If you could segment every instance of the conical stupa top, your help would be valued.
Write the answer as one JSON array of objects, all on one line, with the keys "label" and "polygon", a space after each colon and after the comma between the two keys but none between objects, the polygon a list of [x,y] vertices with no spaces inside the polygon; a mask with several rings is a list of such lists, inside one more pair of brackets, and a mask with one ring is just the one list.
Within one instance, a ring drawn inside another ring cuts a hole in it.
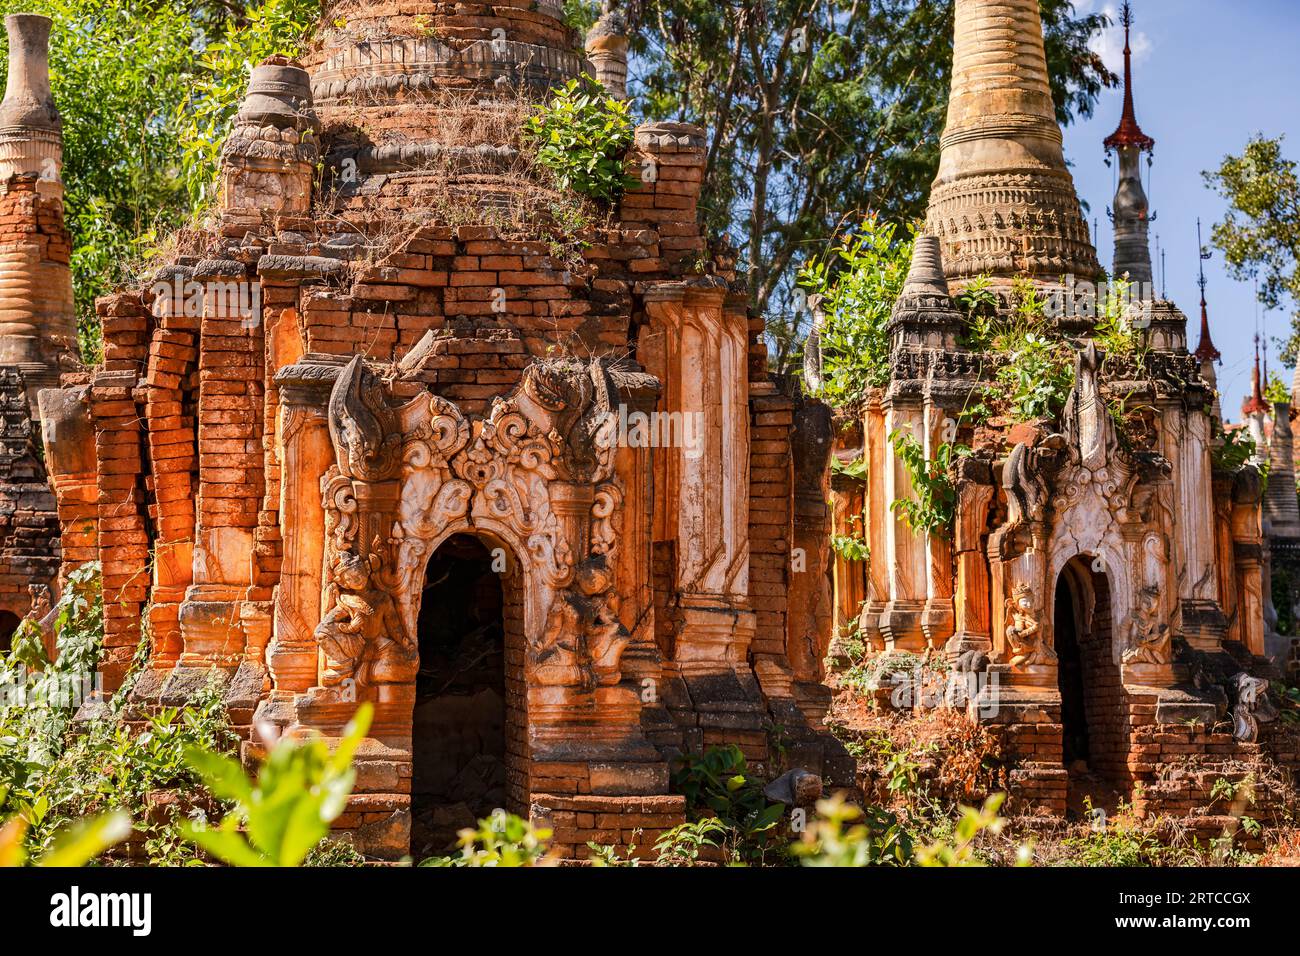
[{"label": "conical stupa top", "polygon": [[1151,151],[1155,145],[1155,140],[1143,132],[1136,119],[1133,92],[1131,56],[1130,31],[1133,20],[1130,3],[1125,2],[1121,10],[1121,21],[1125,29],[1124,64],[1124,103],[1120,123],[1115,132],[1103,142],[1107,149],[1119,149],[1125,147],[1135,147],[1140,151]]},{"label": "conical stupa top", "polygon": [[1054,284],[1068,275],[1092,279],[1101,271],[1062,150],[1062,136],[1053,107],[1038,0],[956,0],[952,85],[938,173],[930,197],[927,232],[941,238],[946,276],[955,282],[986,273],[996,277],[1030,276]]},{"label": "conical stupa top", "polygon": [[935,236],[923,235],[916,238],[909,270],[902,292],[902,296],[915,295],[937,295],[948,296],[949,290],[944,272],[939,239]]}]

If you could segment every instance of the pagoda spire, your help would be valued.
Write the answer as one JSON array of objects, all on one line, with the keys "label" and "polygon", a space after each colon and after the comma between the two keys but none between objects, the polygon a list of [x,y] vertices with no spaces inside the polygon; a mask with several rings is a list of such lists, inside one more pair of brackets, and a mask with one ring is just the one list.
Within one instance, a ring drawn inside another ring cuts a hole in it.
[{"label": "pagoda spire", "polygon": [[1113,220],[1115,241],[1113,264],[1113,274],[1137,284],[1137,293],[1144,298],[1154,279],[1148,239],[1149,224],[1154,218],[1150,212],[1149,202],[1142,185],[1140,162],[1141,155],[1154,149],[1155,141],[1143,132],[1136,120],[1133,92],[1130,32],[1133,19],[1131,6],[1125,2],[1120,13],[1125,32],[1124,61],[1124,104],[1120,123],[1115,132],[1104,141],[1105,151],[1118,153],[1120,170],[1117,188],[1110,214]]},{"label": "pagoda spire", "polygon": [[1093,281],[1101,271],[1072,177],[1066,165],[1049,80],[1038,0],[956,0],[952,81],[939,168],[929,200],[927,232],[940,238],[947,277],[957,284],[985,273],[1003,280],[1026,274],[1045,283],[1059,283],[1065,275]]},{"label": "pagoda spire", "polygon": [[1193,354],[1204,364],[1221,360],[1221,354],[1212,341],[1210,331],[1207,304],[1205,294],[1207,283],[1204,272],[1203,263],[1208,256],[1203,250],[1201,242],[1201,225],[1198,217],[1197,223],[1198,235],[1199,272],[1198,283],[1201,295],[1200,300],[1201,324],[1199,344]]},{"label": "pagoda spire", "polygon": [[1250,397],[1243,402],[1242,410],[1243,416],[1247,416],[1258,413],[1268,413],[1268,406],[1264,399],[1261,384],[1260,355],[1260,335],[1255,333],[1255,354],[1252,372],[1252,392]]},{"label": "pagoda spire", "polygon": [[1155,140],[1143,132],[1136,118],[1133,92],[1130,32],[1134,20],[1130,3],[1126,2],[1121,7],[1120,20],[1125,29],[1124,64],[1124,98],[1123,109],[1120,123],[1116,130],[1103,142],[1107,149],[1120,149],[1124,147],[1134,147],[1140,151],[1149,152],[1154,149]]}]

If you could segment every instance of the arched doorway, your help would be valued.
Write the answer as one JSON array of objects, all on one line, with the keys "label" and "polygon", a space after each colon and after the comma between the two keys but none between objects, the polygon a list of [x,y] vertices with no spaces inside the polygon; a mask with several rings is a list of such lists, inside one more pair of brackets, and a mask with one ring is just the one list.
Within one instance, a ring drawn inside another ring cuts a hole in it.
[{"label": "arched doorway", "polygon": [[1064,565],[1056,581],[1053,606],[1053,638],[1058,660],[1058,682],[1061,698],[1063,763],[1069,775],[1068,810],[1081,813],[1086,802],[1112,813],[1120,799],[1127,797],[1132,784],[1128,768],[1128,705],[1113,644],[1111,584],[1100,560],[1082,554]]},{"label": "arched doorway", "polygon": [[520,688],[508,685],[507,676],[522,634],[517,585],[505,552],[465,533],[450,536],[429,559],[420,603],[417,630],[420,657],[412,724],[412,800],[411,853],[416,860],[454,847],[457,831],[491,815],[494,809],[513,806],[510,770],[517,762],[521,726]]}]

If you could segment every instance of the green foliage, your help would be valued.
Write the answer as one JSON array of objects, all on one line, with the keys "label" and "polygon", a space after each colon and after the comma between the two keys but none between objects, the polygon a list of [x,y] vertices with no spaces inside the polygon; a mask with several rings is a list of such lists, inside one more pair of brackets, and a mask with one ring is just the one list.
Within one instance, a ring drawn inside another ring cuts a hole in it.
[{"label": "green foliage", "polygon": [[[991,353],[1000,359],[992,381],[985,383],[982,404],[972,411],[980,417],[998,416],[1020,421],[1058,418],[1073,385],[1074,375],[1074,349],[1046,318],[1044,301],[1031,282],[1019,281],[1012,285],[1009,312],[1000,314],[988,307],[989,296],[993,294],[986,284],[959,301],[967,308],[969,320],[968,344],[972,349]],[[1118,338],[1123,332],[1117,324],[1110,332]]]},{"label": "green foliage", "polygon": [[565,24],[584,35],[594,25],[600,14],[600,3],[589,0],[564,0],[563,7],[563,16]]},{"label": "green foliage", "polygon": [[498,812],[480,821],[477,829],[464,829],[459,833],[460,856],[432,857],[421,862],[419,866],[446,867],[529,867],[537,865],[544,857],[553,832],[548,828],[536,827],[529,821],[510,813]]},{"label": "green foliage", "polygon": [[[0,814],[23,820],[25,846],[31,853],[49,852],[66,829],[87,817],[119,812],[136,821],[152,863],[184,863],[195,859],[182,845],[175,825],[178,818],[202,801],[201,788],[182,757],[187,748],[228,749],[238,740],[230,730],[217,686],[210,682],[185,708],[164,708],[148,715],[143,730],[135,732],[119,719],[125,698],[115,696],[106,715],[87,720],[71,733],[70,722],[96,666],[103,632],[103,611],[97,564],[73,570],[55,612],[57,660],[47,662],[36,626],[27,623],[0,676],[9,705],[0,710]],[[158,800],[163,790],[184,795],[178,800]],[[25,685],[26,699],[14,696]]]},{"label": "green foliage", "polygon": [[698,862],[700,854],[708,849],[720,850],[729,833],[729,827],[716,817],[705,817],[696,821],[684,823],[664,832],[655,843],[658,864],[673,866],[693,866]]},{"label": "green foliage", "polygon": [[808,867],[906,866],[913,860],[914,848],[911,837],[893,813],[877,808],[863,809],[837,796],[817,801],[817,814],[790,850],[802,865]]},{"label": "green foliage", "polygon": [[252,68],[273,55],[297,57],[309,32],[320,18],[321,0],[265,0],[248,8],[244,17],[227,22],[219,38],[207,45],[192,66],[194,73],[192,94],[175,119],[179,133],[183,179],[192,205],[197,209],[215,198],[215,184],[221,148],[246,90]]},{"label": "green foliage", "polygon": [[[1000,832],[1005,822],[997,813],[1006,798],[1006,793],[997,793],[989,796],[979,810],[969,807],[960,807],[960,816],[956,823],[952,841],[937,841],[917,851],[916,860],[919,865],[925,867],[976,867],[986,865],[976,854],[974,843],[977,837],[985,831],[996,834]],[[1022,853],[1020,863],[1027,866],[1030,858]]]},{"label": "green foliage", "polygon": [[859,532],[847,535],[832,534],[830,538],[831,547],[840,556],[849,561],[867,561],[870,557],[870,548],[868,543]]},{"label": "green foliage", "polygon": [[820,336],[823,384],[819,397],[835,407],[849,406],[860,400],[866,387],[885,385],[889,375],[889,340],[886,330],[894,302],[903,288],[911,258],[914,238],[899,239],[896,225],[870,216],[855,230],[846,235],[825,257],[814,257],[799,273],[798,282],[809,294],[822,296],[821,307],[826,317]]},{"label": "green foliage", "polygon": [[1278,308],[1289,298],[1293,308],[1292,332],[1283,354],[1284,362],[1294,364],[1300,344],[1300,186],[1296,162],[1282,156],[1283,137],[1269,138],[1261,134],[1251,138],[1240,155],[1226,155],[1217,169],[1203,173],[1206,182],[1231,204],[1224,220],[1213,227],[1211,241],[1223,251],[1230,273],[1239,280],[1260,277],[1259,297],[1267,308]]},{"label": "green foliage", "polygon": [[1124,356],[1136,355],[1141,359],[1141,338],[1138,327],[1142,305],[1134,296],[1132,283],[1121,277],[1107,283],[1107,297],[1099,304],[1093,337],[1098,349],[1103,352],[1107,361]]},{"label": "green foliage", "polygon": [[1283,378],[1274,371],[1270,371],[1268,380],[1263,392],[1263,396],[1270,406],[1280,403],[1290,403],[1291,399],[1290,388]]},{"label": "green foliage", "polygon": [[[47,767],[58,757],[71,717],[92,680],[103,637],[103,608],[100,567],[96,561],[73,570],[55,608],[56,659],[50,662],[46,655],[40,628],[35,621],[23,620],[15,633],[8,658],[0,663],[0,766],[12,771],[0,779],[0,809],[4,809],[3,784],[17,781],[21,786],[32,768]],[[12,766],[21,751],[24,771]]]},{"label": "green foliage", "polygon": [[[889,221],[910,222],[922,217],[937,168],[940,136],[944,125],[952,65],[953,0],[878,0],[869,4],[841,0],[741,0],[726,5],[699,0],[648,0],[631,32],[640,110],[649,118],[697,123],[708,131],[708,167],[701,205],[710,234],[727,234],[744,264],[753,306],[766,317],[778,370],[789,370],[807,313],[793,311],[794,274],[816,243],[874,211]],[[1102,14],[1077,15],[1069,0],[1044,0],[1041,4],[1049,76],[1061,123],[1089,114],[1100,90],[1115,79],[1087,45],[1107,22]]]},{"label": "green foliage", "polygon": [[330,822],[342,814],[356,777],[351,761],[370,724],[374,706],[367,702],[359,706],[332,755],[323,739],[296,740],[283,738],[273,747],[259,769],[256,781],[249,779],[236,759],[199,748],[187,748],[186,760],[216,797],[234,802],[235,810],[225,816],[217,829],[187,821],[181,825],[184,837],[221,861],[234,866],[300,866],[311,851],[327,837]]},{"label": "green foliage", "polygon": [[75,823],[54,835],[52,846],[38,858],[30,861],[24,839],[28,825],[24,817],[14,817],[0,828],[0,868],[21,866],[28,862],[39,867],[78,867],[86,865],[106,850],[125,839],[131,833],[131,818],[123,811],[114,811]]},{"label": "green foliage", "polygon": [[950,534],[957,498],[956,489],[951,472],[955,459],[970,453],[968,448],[947,442],[937,445],[934,459],[927,458],[921,442],[908,431],[897,429],[890,433],[890,440],[896,454],[908,473],[915,498],[899,498],[890,503],[890,511],[902,516],[910,529],[916,533],[934,534],[946,537]]},{"label": "green foliage", "polygon": [[615,203],[625,189],[635,186],[639,181],[625,172],[624,157],[633,140],[634,127],[628,103],[609,97],[599,84],[585,74],[579,78],[569,80],[564,87],[553,89],[550,102],[536,106],[524,125],[525,140],[536,150],[536,161],[553,175],[558,186],[606,202]]},{"label": "green foliage", "polygon": [[764,784],[750,773],[742,751],[735,744],[722,747],[710,747],[702,755],[684,754],[674,761],[671,776],[672,791],[686,796],[688,810],[696,815],[697,820],[716,817],[728,832],[725,842],[726,851],[739,860],[761,860],[770,849],[785,811],[783,804],[768,802],[762,791]]},{"label": "green foliage", "polygon": [[1246,429],[1242,427],[1221,431],[1221,442],[1212,447],[1211,456],[1213,470],[1228,471],[1235,471],[1243,466],[1256,454],[1257,448],[1254,440]]},{"label": "green foliage", "polygon": [[1140,826],[1133,818],[1126,807],[1122,806],[1118,813],[1106,817],[1085,836],[1069,838],[1063,841],[1063,847],[1070,853],[1066,861],[1069,865],[1087,867],[1135,867],[1177,865],[1180,861],[1180,853],[1162,842],[1149,830]]}]

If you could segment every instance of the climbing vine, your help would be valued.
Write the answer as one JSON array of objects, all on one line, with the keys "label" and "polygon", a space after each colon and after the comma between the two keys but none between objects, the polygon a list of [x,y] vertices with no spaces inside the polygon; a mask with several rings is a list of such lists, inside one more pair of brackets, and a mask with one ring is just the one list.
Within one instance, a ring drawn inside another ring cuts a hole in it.
[{"label": "climbing vine", "polygon": [[902,517],[913,532],[948,536],[954,516],[957,497],[955,484],[950,473],[956,459],[971,452],[966,446],[945,442],[937,445],[933,459],[927,458],[921,442],[909,432],[895,429],[890,435],[890,441],[899,460],[907,471],[916,497],[895,499],[890,505],[891,511]]}]

